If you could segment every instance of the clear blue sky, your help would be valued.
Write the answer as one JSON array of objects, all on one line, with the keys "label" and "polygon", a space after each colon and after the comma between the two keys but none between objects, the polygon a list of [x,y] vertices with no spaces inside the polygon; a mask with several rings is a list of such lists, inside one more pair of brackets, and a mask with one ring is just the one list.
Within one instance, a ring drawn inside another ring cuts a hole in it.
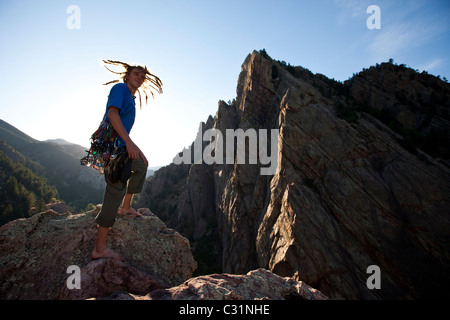
[{"label": "clear blue sky", "polygon": [[[0,117],[38,140],[60,138],[88,147],[90,134],[96,129],[103,115],[110,86],[101,85],[116,77],[101,66],[100,59],[110,59],[144,64],[164,81],[164,93],[138,111],[131,137],[146,154],[151,166],[168,165],[175,155],[194,140],[199,123],[216,114],[218,100],[228,101],[235,98],[237,80],[245,57],[254,50],[266,49],[271,57],[308,68],[313,72],[343,81],[365,68],[393,58],[395,62],[450,79],[450,0],[372,0],[368,1],[334,0],[303,1],[299,0],[177,1],[112,1],[83,0],[55,1],[1,0],[0,5],[0,68],[1,72]],[[367,29],[366,22],[372,14],[366,12],[369,5],[378,5],[381,11],[381,29]],[[66,11],[71,4],[80,8],[80,29],[69,29],[66,23],[70,15]]]}]

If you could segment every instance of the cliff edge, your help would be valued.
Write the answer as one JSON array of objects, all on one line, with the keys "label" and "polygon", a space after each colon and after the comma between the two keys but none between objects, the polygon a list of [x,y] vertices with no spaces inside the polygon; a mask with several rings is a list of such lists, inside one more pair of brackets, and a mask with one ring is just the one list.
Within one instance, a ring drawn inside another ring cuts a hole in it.
[{"label": "cliff edge", "polygon": [[[29,218],[11,221],[0,228],[0,300],[70,300],[93,299],[124,300],[211,300],[234,299],[284,299],[317,300],[328,299],[323,294],[297,279],[280,277],[267,270],[258,269],[244,276],[229,274],[216,274],[191,278],[197,266],[190,251],[189,241],[173,230],[169,228],[155,215],[141,217],[119,216],[109,235],[109,245],[124,257],[124,261],[112,259],[91,260],[90,255],[96,236],[96,225],[94,219],[97,209],[80,214],[60,213],[50,210],[35,215]],[[138,209],[141,212],[149,209]]]}]

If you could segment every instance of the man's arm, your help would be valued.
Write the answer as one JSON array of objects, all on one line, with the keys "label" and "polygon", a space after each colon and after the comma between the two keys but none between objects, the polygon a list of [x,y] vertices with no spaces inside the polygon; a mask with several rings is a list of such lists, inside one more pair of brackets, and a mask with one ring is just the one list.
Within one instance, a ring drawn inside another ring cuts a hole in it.
[{"label": "man's arm", "polygon": [[129,158],[135,160],[139,159],[140,156],[148,166],[148,163],[145,156],[142,152],[133,141],[132,141],[124,127],[120,118],[119,109],[111,106],[108,110],[108,117],[113,127],[117,133],[122,139],[125,143]]}]

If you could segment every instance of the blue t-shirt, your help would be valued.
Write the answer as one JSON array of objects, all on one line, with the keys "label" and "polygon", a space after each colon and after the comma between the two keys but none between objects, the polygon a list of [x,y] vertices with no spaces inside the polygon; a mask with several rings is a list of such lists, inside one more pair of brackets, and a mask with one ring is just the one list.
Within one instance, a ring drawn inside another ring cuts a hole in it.
[{"label": "blue t-shirt", "polygon": [[[129,91],[128,86],[124,83],[118,83],[112,87],[109,94],[104,117],[104,121],[109,123],[110,121],[108,117],[108,111],[110,107],[114,107],[120,109],[119,114],[123,125],[128,134],[129,134],[134,123],[136,110],[135,109],[135,103],[134,98]],[[125,147],[125,142],[119,137],[118,147]]]}]

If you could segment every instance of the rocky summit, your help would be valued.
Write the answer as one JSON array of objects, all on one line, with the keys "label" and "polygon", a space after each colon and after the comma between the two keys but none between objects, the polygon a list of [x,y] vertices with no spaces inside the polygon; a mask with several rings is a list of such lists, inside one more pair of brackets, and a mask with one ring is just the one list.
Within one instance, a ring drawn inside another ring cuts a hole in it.
[{"label": "rocky summit", "polygon": [[[199,137],[205,137],[207,130],[214,129],[226,136],[227,129],[258,130],[279,130],[277,145],[277,167],[273,175],[261,175],[262,160],[255,164],[248,161],[250,143],[246,143],[246,159],[244,163],[179,161],[161,169],[148,181],[139,200],[140,206],[154,210],[167,225],[177,230],[190,240],[200,273],[206,274],[213,270],[236,274],[244,274],[261,267],[283,277],[300,276],[302,280],[332,298],[359,299],[404,299],[448,297],[450,249],[449,225],[450,191],[450,157],[448,151],[450,136],[450,85],[436,77],[389,61],[364,70],[343,83],[332,80],[301,67],[296,67],[271,59],[264,50],[247,55],[238,80],[236,99],[228,102],[220,101],[215,117],[210,117],[200,128]],[[176,158],[186,160],[199,147],[194,144]],[[209,152],[213,138],[200,146]],[[214,152],[231,152],[227,147]],[[267,150],[272,150],[269,138]]]},{"label": "rocky summit", "polygon": [[319,291],[302,282],[289,277],[281,277],[267,270],[261,268],[249,272],[245,275],[225,274],[216,274],[201,276],[190,279],[178,286],[166,289],[161,289],[155,290],[144,296],[133,295],[126,293],[118,293],[114,298],[141,300],[327,300],[328,298]]},{"label": "rocky summit", "polygon": [[[29,218],[11,221],[0,228],[0,299],[77,299],[100,298],[121,290],[137,293],[145,294],[154,289],[165,288],[179,284],[190,278],[197,265],[191,254],[188,240],[172,229],[167,228],[165,224],[154,215],[137,218],[126,216],[118,217],[114,227],[110,230],[108,242],[111,247],[122,255],[124,262],[113,259],[101,259],[93,261],[90,256],[96,237],[96,224],[94,219],[99,209],[79,214],[68,213],[60,214],[52,210],[37,214]],[[67,285],[74,266],[79,268],[81,289],[77,290]]]},{"label": "rocky summit", "polygon": [[95,215],[98,213],[98,209],[79,214],[61,213],[51,210],[37,214],[30,218],[14,220],[0,227],[0,300],[71,300],[94,299],[121,300],[213,300],[240,299],[275,299],[322,300],[328,298],[298,279],[280,277],[267,270],[259,269],[244,276],[228,274],[217,274],[191,278],[197,266],[191,253],[188,240],[172,229],[166,227],[160,219],[146,209],[139,209],[138,212],[148,211],[144,217],[119,216],[109,235],[109,245],[124,257],[124,261],[109,258],[92,260],[90,254],[94,244],[96,233]]}]

